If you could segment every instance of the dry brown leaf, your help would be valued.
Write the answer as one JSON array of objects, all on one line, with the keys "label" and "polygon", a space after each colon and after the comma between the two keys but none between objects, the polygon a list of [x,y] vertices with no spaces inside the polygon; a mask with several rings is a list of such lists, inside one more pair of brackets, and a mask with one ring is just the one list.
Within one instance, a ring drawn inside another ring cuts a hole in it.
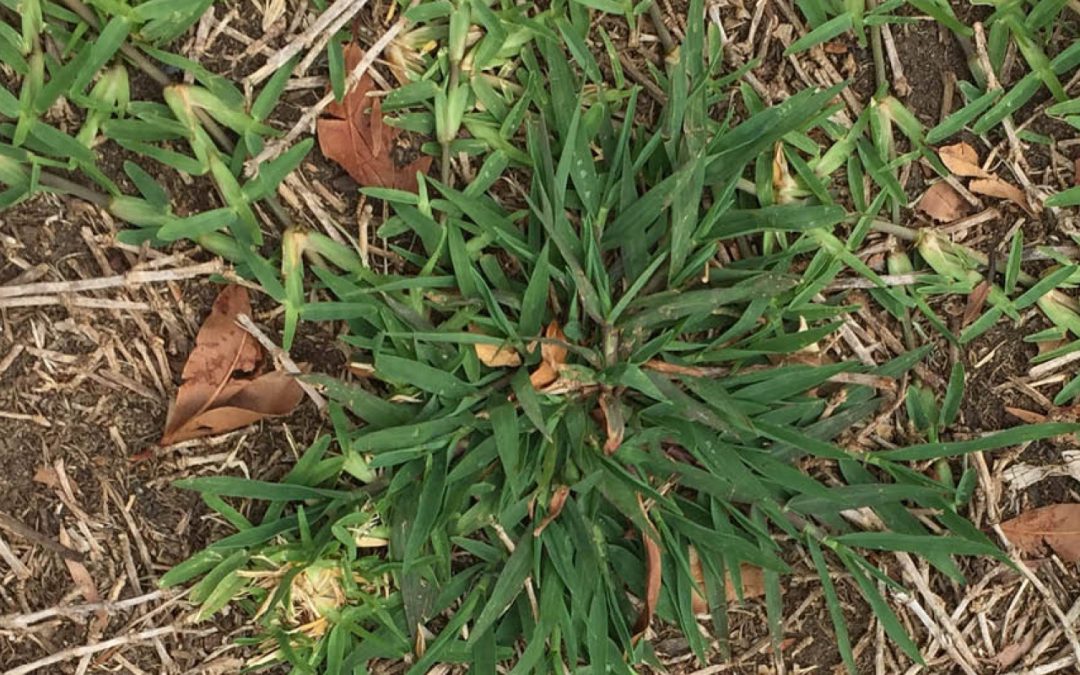
[{"label": "dry brown leaf", "polygon": [[[415,192],[417,188],[416,172],[427,173],[433,159],[429,156],[422,156],[405,166],[399,167],[392,153],[401,130],[384,125],[380,99],[366,96],[374,87],[373,81],[366,73],[344,97],[341,103],[334,102],[327,106],[325,115],[317,119],[317,132],[320,148],[324,156],[340,165],[360,186],[391,188]],[[344,49],[346,72],[352,72],[363,57],[363,50],[353,42]]]},{"label": "dry brown leaf", "polygon": [[1011,201],[1019,206],[1029,214],[1034,214],[1033,210],[1024,192],[1019,188],[996,177],[985,179],[972,180],[968,186],[971,192],[982,195]]},{"label": "dry brown leaf", "polygon": [[[644,634],[650,624],[658,603],[662,580],[662,571],[661,550],[652,532],[642,531],[641,536],[646,555],[646,564],[645,593],[642,610],[634,626],[632,640],[635,644]],[[648,520],[648,515],[641,498],[639,494],[638,500],[643,516]]]},{"label": "dry brown leaf", "polygon": [[1041,555],[1047,546],[1065,562],[1080,562],[1080,504],[1054,504],[1022,513],[1014,519],[1001,523],[1001,528],[1012,544],[1025,554],[1036,556]]},{"label": "dry brown leaf", "polygon": [[1067,340],[1063,339],[1056,340],[1045,340],[1037,342],[1036,344],[1038,348],[1037,356],[1041,356],[1049,352],[1057,350],[1067,344]]},{"label": "dry brown leaf", "polygon": [[779,142],[774,145],[774,154],[772,166],[773,188],[775,197],[778,203],[785,204],[794,201],[793,192],[798,189],[798,184],[791,175],[788,162],[784,153],[784,143]]},{"label": "dry brown leaf", "polygon": [[59,476],[55,468],[45,465],[37,468],[32,479],[33,481],[54,489],[59,489],[61,485]]},{"label": "dry brown leaf", "polygon": [[1011,643],[1003,647],[991,660],[998,668],[1003,670],[1009,668],[1016,663],[1030,650],[1034,643],[1034,633],[1029,631],[1024,636],[1020,641]]},{"label": "dry brown leaf", "polygon": [[[760,568],[744,563],[740,563],[740,575],[742,583],[743,599],[758,597],[764,594],[764,581],[763,572]],[[704,579],[702,565],[695,548],[690,545],[688,558],[691,574],[698,587],[704,588]],[[692,608],[695,615],[709,611],[708,603],[705,598],[701,596],[695,587],[692,591]],[[725,598],[728,603],[739,600],[739,596],[728,572],[725,578]]]},{"label": "dry brown leaf", "polygon": [[540,390],[553,383],[557,379],[558,375],[554,368],[543,360],[530,376],[530,381],[535,389]]},{"label": "dry brown leaf", "polygon": [[922,211],[933,219],[940,222],[950,222],[958,219],[966,214],[966,203],[958,192],[945,181],[940,181],[929,188],[916,205],[916,209]]},{"label": "dry brown leaf", "polygon": [[1044,423],[1048,421],[1047,416],[1039,413],[1020,408],[1005,406],[1004,409],[1007,413],[1026,423],[1035,424]]},{"label": "dry brown leaf", "polygon": [[[88,570],[81,562],[65,556],[64,561],[70,576],[84,599],[88,603],[99,603],[101,599],[93,579]],[[101,634],[108,623],[108,613],[103,609],[97,611],[90,627],[90,634],[96,636]],[[58,539],[61,545],[71,549],[73,544],[71,537],[62,525],[59,530]]]},{"label": "dry brown leaf", "polygon": [[603,447],[605,454],[609,456],[615,453],[621,445],[625,434],[625,421],[621,404],[618,398],[608,391],[604,391],[599,398],[599,406],[604,418],[607,436]]},{"label": "dry brown leaf", "polygon": [[304,393],[291,375],[276,371],[260,375],[257,370],[262,360],[262,351],[251,336],[235,323],[238,314],[251,314],[247,290],[240,286],[228,286],[220,293],[196,338],[196,344],[182,372],[182,383],[168,413],[160,445],[168,445],[185,440],[222,433],[246,426],[265,417],[289,414],[299,403]]},{"label": "dry brown leaf", "polygon": [[688,565],[695,584],[691,591],[692,611],[695,615],[709,611],[708,601],[701,593],[698,589],[705,590],[704,574],[701,561],[694,546],[690,545],[688,548]]},{"label": "dry brown leaf", "polygon": [[560,514],[570,490],[570,487],[566,485],[560,485],[555,490],[549,502],[547,513],[534,530],[534,537],[539,537],[549,524],[555,520]]},{"label": "dry brown leaf", "polygon": [[939,149],[939,156],[945,166],[955,175],[965,177],[992,178],[992,174],[981,168],[976,150],[968,144],[962,142],[957,144],[943,147]]},{"label": "dry brown leaf", "polygon": [[561,341],[557,342],[544,341],[541,346],[541,353],[542,361],[530,376],[530,380],[534,388],[539,390],[555,382],[558,378],[560,368],[566,361],[569,352],[563,343],[567,338],[556,321],[552,321],[545,329],[545,339]]},{"label": "dry brown leaf", "polygon": [[[742,595],[743,599],[758,597],[764,594],[765,590],[764,585],[764,575],[762,569],[745,563],[740,563],[740,574],[742,585]],[[738,593],[729,575],[725,580],[725,592],[728,603],[738,599]]]},{"label": "dry brown leaf", "polygon": [[973,290],[970,294],[961,321],[961,327],[966,327],[981,314],[990,290],[990,284],[984,279]]},{"label": "dry brown leaf", "polygon": [[361,378],[369,378],[375,374],[375,369],[372,364],[363,362],[350,362],[347,367],[352,374]]},{"label": "dry brown leaf", "polygon": [[474,344],[475,351],[479,361],[486,366],[494,368],[503,367],[515,367],[521,365],[522,361],[520,355],[511,347],[505,344],[499,345],[487,343]]}]

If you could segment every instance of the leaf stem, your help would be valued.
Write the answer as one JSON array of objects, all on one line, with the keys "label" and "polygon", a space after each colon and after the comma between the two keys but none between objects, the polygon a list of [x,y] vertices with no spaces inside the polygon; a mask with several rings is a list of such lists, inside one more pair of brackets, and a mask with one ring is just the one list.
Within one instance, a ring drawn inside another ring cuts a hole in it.
[{"label": "leaf stem", "polygon": [[676,48],[674,41],[666,25],[663,21],[663,17],[655,0],[649,6],[648,10],[650,19],[656,31],[657,37],[666,55],[672,54]]},{"label": "leaf stem", "polygon": [[57,175],[42,171],[38,180],[41,185],[72,195],[103,208],[107,208],[111,197],[83,185]]},{"label": "leaf stem", "polygon": [[[452,141],[448,140],[442,144],[440,179],[444,185],[450,186],[451,169],[450,154],[450,145]],[[448,94],[455,92],[459,84],[460,76],[460,64],[452,61],[451,65]]]}]

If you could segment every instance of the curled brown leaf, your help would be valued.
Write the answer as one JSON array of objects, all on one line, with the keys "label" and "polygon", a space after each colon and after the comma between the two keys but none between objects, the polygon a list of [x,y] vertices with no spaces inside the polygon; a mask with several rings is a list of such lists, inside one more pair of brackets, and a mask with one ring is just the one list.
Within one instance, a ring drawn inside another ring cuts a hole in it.
[{"label": "curled brown leaf", "polygon": [[562,510],[570,491],[570,487],[566,485],[560,485],[555,490],[549,502],[547,513],[538,525],[534,529],[534,537],[538,537],[548,526],[552,522],[558,517]]},{"label": "curled brown leaf", "polygon": [[[335,102],[326,107],[326,114],[317,120],[317,133],[320,149],[326,157],[340,165],[360,186],[391,188],[415,192],[417,188],[416,172],[427,173],[433,159],[429,156],[422,156],[400,168],[392,153],[401,131],[384,123],[380,99],[368,97],[368,93],[375,87],[371,79],[366,73],[345,95],[341,103]],[[350,43],[344,50],[346,72],[353,71],[363,57],[363,51],[356,43]]]},{"label": "curled brown leaf", "polygon": [[[646,556],[645,577],[645,585],[642,610],[633,628],[632,640],[636,643],[644,634],[650,624],[658,603],[662,580],[662,572],[661,549],[655,538],[655,532],[642,531],[641,536]],[[646,520],[648,516],[639,495],[639,505]]]},{"label": "curled brown leaf", "polygon": [[235,321],[240,314],[250,315],[251,307],[246,289],[240,286],[229,286],[221,291],[196,338],[196,344],[186,363],[181,376],[182,383],[167,414],[165,428],[160,444],[165,445],[242,428],[265,417],[288,414],[298,405],[303,395],[302,390],[292,376],[282,372],[257,373],[263,358],[261,348]]},{"label": "curled brown leaf", "polygon": [[1024,192],[1019,188],[996,177],[991,177],[986,179],[972,180],[969,185],[970,192],[982,195],[1010,201],[1021,207],[1025,211],[1030,214],[1034,214],[1034,211]]},{"label": "curled brown leaf", "polygon": [[480,362],[486,366],[494,368],[503,367],[513,367],[521,365],[522,361],[520,355],[511,346],[504,344],[479,343],[474,345],[475,352]]},{"label": "curled brown leaf", "polygon": [[980,167],[977,151],[967,143],[962,142],[957,144],[943,147],[939,149],[939,156],[945,166],[955,175],[965,177],[989,178],[993,175]]},{"label": "curled brown leaf", "polygon": [[566,363],[568,351],[565,345],[566,337],[558,323],[552,320],[545,329],[545,340],[541,346],[541,355],[542,361],[530,376],[530,381],[535,389],[542,389],[555,382],[558,378],[561,366]]}]

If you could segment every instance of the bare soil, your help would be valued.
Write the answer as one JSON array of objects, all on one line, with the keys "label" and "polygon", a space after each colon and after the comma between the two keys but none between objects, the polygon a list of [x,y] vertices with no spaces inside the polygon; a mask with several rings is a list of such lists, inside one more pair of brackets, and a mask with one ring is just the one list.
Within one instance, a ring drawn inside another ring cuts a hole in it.
[{"label": "bare soil", "polygon": [[[103,299],[146,303],[148,312],[55,306],[0,309],[0,466],[0,537],[27,566],[23,576],[0,566],[0,617],[87,601],[60,556],[40,544],[68,538],[86,568],[101,599],[116,600],[152,593],[162,573],[228,531],[207,509],[196,494],[171,487],[174,479],[200,473],[237,473],[264,480],[279,478],[324,425],[309,401],[287,420],[273,420],[211,442],[164,450],[157,448],[168,405],[195,333],[219,287],[206,278],[165,285],[90,294]],[[37,624],[32,631],[9,630],[0,618],[0,666],[14,667],[99,638],[122,635],[150,627],[175,626],[177,633],[152,641],[96,655],[102,659],[90,672],[129,661],[149,672],[196,672],[214,665],[232,673],[240,667],[229,641],[235,618],[227,614],[212,625],[188,626],[182,622],[188,608],[169,594],[129,610],[111,613],[97,635],[89,635],[87,622],[57,618]],[[6,256],[0,271],[0,286],[26,279],[28,270],[39,281],[65,281],[123,273],[145,259],[107,245],[114,224],[102,220],[97,212],[69,199],[40,198],[0,213],[0,237]],[[345,360],[331,337],[304,326],[295,353],[319,371],[337,374]],[[278,333],[279,316],[257,312],[255,320]],[[77,659],[45,669],[51,673],[75,672]],[[49,480],[49,474],[66,476],[71,494]],[[271,309],[273,302],[260,298],[256,305]],[[12,530],[9,519],[31,532]]]}]

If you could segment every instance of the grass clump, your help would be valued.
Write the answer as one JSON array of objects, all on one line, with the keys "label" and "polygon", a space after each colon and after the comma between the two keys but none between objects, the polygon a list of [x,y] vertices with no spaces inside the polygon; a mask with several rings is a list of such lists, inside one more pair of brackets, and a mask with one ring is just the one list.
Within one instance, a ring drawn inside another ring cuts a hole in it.
[{"label": "grass clump", "polygon": [[[685,37],[661,67],[648,63],[649,88],[630,87],[597,11],[637,20],[650,6],[590,0],[530,12],[480,2],[415,4],[407,11],[414,25],[389,51],[395,77],[408,82],[385,97],[398,126],[436,138],[425,150],[442,158],[439,180],[422,177],[418,193],[369,189],[393,214],[380,228],[408,273],[376,273],[351,247],[304,228],[287,227],[278,253],[267,243],[255,203],[281,214],[273,193],[312,147],[305,140],[247,177],[243,167],[276,132],[266,123],[291,71],[285,66],[249,102],[233,84],[162,48],[197,20],[204,2],[163,18],[157,1],[102,23],[32,1],[21,32],[0,32],[0,48],[22,80],[18,95],[0,88],[2,206],[47,187],[85,196],[136,226],[124,238],[161,244],[187,237],[228,258],[285,307],[287,348],[302,321],[341,321],[363,378],[352,384],[312,375],[331,395],[332,432],[317,440],[278,484],[213,476],[182,481],[237,530],[170,571],[163,584],[192,583],[200,620],[235,602],[256,624],[254,667],[284,661],[300,672],[354,673],[378,659],[408,659],[417,674],[438,663],[467,664],[483,673],[511,663],[515,672],[620,671],[654,660],[646,631],[656,619],[679,627],[700,660],[709,652],[696,609],[707,608],[720,650],[726,652],[728,584],[739,594],[743,569],[761,569],[773,648],[778,654],[782,635],[780,579],[799,552],[819,573],[841,660],[856,672],[846,621],[830,571],[842,568],[892,640],[915,662],[919,649],[891,608],[887,594],[904,590],[874,562],[873,550],[914,552],[951,580],[964,582],[955,555],[1000,555],[992,542],[960,515],[976,479],[963,454],[1067,433],[1073,425],[1037,424],[966,441],[946,442],[963,390],[963,368],[956,368],[940,401],[923,385],[907,389],[907,410],[920,445],[858,454],[835,443],[842,432],[868,421],[896,395],[894,384],[929,352],[928,345],[877,366],[826,359],[820,349],[854,308],[827,289],[848,269],[871,281],[871,295],[911,331],[912,314],[936,318],[923,295],[973,289],[981,262],[964,249],[919,236],[922,258],[936,271],[908,290],[890,287],[855,254],[875,227],[916,240],[916,234],[881,218],[908,205],[897,170],[920,157],[944,172],[929,145],[986,116],[1009,114],[1021,93],[1053,84],[1075,50],[1046,60],[1033,43],[1020,46],[1034,72],[1012,91],[964,89],[969,105],[930,131],[885,90],[849,127],[838,123],[837,89],[801,92],[770,108],[723,63],[724,39],[699,0],[690,3]],[[212,182],[222,206],[183,218],[172,213],[168,194],[134,161],[124,167],[141,196],[124,195],[97,167],[92,144],[100,135],[142,158]],[[192,72],[198,84],[166,86],[161,101],[129,101],[127,71],[119,65],[92,79],[123,48]],[[896,2],[844,10],[808,1],[811,31],[791,52],[895,19]],[[1075,267],[1041,282],[1019,272],[1022,242],[1008,261],[1007,291],[1030,286],[1017,300],[992,295],[993,312],[1026,308],[1069,279]],[[86,127],[70,137],[40,119],[61,95],[86,105]],[[60,21],[50,31],[73,57],[63,63],[43,56],[41,6]],[[329,44],[331,89],[345,94],[339,35]],[[1001,36],[1028,30],[1003,10],[992,28],[993,59]],[[465,154],[476,169],[468,186],[454,186],[451,160]],[[945,4],[915,5],[966,37]],[[79,171],[105,192],[101,196],[47,171]],[[255,499],[269,504],[257,520],[242,514],[229,499]],[[99,47],[83,38],[91,24],[102,25]],[[898,157],[893,127],[912,148]]]},{"label": "grass clump", "polygon": [[[231,597],[251,608],[263,630],[267,660],[285,660],[304,671],[355,672],[373,659],[409,659],[414,673],[438,663],[468,664],[484,673],[511,662],[516,671],[629,670],[654,658],[644,634],[654,616],[680,627],[699,659],[709,648],[698,627],[694,600],[707,606],[722,649],[727,631],[726,580],[738,588],[745,564],[762,570],[774,650],[781,644],[780,581],[792,548],[801,548],[821,576],[840,654],[850,673],[856,668],[830,569],[842,566],[894,642],[915,662],[920,653],[882,594],[903,589],[865,555],[868,550],[913,551],[958,583],[964,580],[954,555],[1000,555],[993,543],[958,514],[974,487],[974,468],[944,458],[1069,431],[1069,424],[1035,425],[966,442],[937,442],[955,415],[964,377],[960,370],[940,407],[929,391],[912,389],[908,408],[934,442],[886,452],[852,454],[831,441],[881,408],[889,384],[926,356],[926,347],[875,367],[823,360],[815,347],[839,328],[849,307],[819,293],[852,255],[839,234],[865,235],[874,218],[848,212],[794,177],[781,204],[738,181],[746,168],[770,164],[787,139],[811,156],[789,155],[798,167],[821,163],[828,152],[811,137],[834,137],[832,91],[802,92],[770,109],[743,92],[752,114],[740,123],[710,115],[726,91],[702,21],[693,21],[664,79],[667,103],[652,125],[639,123],[642,92],[590,85],[587,66],[554,35],[539,35],[522,52],[518,72],[527,173],[482,172],[465,190],[424,178],[418,194],[368,189],[394,209],[380,234],[416,244],[395,249],[416,271],[409,275],[376,274],[344,262],[311,268],[331,300],[310,302],[296,293],[292,310],[301,319],[343,321],[366,378],[354,385],[316,376],[332,395],[333,434],[319,439],[279,486],[219,477],[185,481],[239,528],[168,575],[166,584],[202,576],[194,598],[210,614]],[[257,524],[236,518],[222,496],[269,500],[270,512]],[[326,590],[315,603],[296,581],[313,570]],[[926,509],[934,528],[910,514],[909,505]],[[812,459],[831,468],[816,474],[802,469]],[[308,233],[291,245],[316,245]]]}]

